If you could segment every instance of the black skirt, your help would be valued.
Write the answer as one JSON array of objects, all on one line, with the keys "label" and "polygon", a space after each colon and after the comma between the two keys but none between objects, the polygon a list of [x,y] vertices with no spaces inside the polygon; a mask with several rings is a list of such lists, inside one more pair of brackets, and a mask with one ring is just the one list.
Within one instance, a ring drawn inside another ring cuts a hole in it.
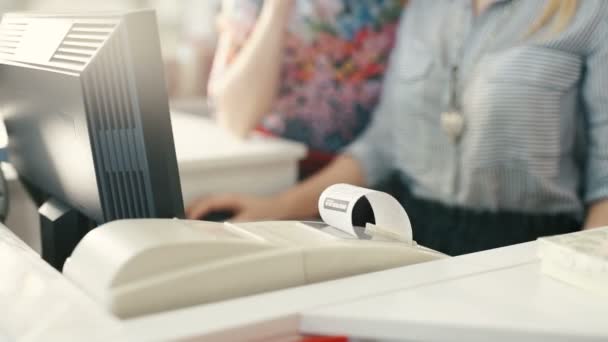
[{"label": "black skirt", "polygon": [[572,214],[532,214],[513,212],[505,212],[479,211],[456,207],[449,207],[441,204],[417,198],[400,184],[400,189],[391,191],[397,196],[404,207],[411,221],[414,239],[422,245],[453,256],[521,243],[535,240],[539,237],[568,233],[579,230],[582,226],[580,221]]}]

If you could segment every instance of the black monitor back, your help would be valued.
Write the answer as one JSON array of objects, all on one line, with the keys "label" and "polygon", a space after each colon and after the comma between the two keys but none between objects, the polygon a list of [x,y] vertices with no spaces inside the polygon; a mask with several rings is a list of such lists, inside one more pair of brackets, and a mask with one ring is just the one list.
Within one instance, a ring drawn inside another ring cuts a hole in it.
[{"label": "black monitor back", "polygon": [[9,158],[21,177],[36,188],[79,211],[98,224],[122,218],[160,218],[183,217],[183,203],[170,119],[155,13],[148,10],[119,14],[68,15],[18,14],[4,15],[0,29],[0,104],[9,137]]}]

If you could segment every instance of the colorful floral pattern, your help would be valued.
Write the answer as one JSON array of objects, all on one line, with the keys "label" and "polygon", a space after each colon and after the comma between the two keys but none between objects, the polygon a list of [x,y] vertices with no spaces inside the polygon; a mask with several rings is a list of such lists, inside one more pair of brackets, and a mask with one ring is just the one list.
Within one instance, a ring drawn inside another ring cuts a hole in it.
[{"label": "colorful floral pattern", "polygon": [[[378,101],[381,89],[381,79],[385,70],[390,51],[394,43],[396,28],[403,4],[403,0],[297,0],[287,34],[280,89],[271,113],[263,121],[262,128],[277,135],[306,143],[314,150],[335,153],[356,138],[366,126]],[[228,25],[239,32],[238,36],[243,38],[242,44],[253,28],[263,0],[234,0]]]}]

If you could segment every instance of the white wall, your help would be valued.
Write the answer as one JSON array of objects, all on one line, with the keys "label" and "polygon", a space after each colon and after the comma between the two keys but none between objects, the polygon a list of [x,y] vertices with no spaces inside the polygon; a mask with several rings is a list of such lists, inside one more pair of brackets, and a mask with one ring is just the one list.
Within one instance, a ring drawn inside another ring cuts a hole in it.
[{"label": "white wall", "polygon": [[164,49],[174,51],[179,39],[184,35],[193,36],[204,39],[213,39],[215,32],[215,16],[220,0],[102,0],[0,0],[0,13],[11,11],[22,11],[27,10],[61,12],[106,11],[125,10],[139,8],[152,8],[156,9]]}]

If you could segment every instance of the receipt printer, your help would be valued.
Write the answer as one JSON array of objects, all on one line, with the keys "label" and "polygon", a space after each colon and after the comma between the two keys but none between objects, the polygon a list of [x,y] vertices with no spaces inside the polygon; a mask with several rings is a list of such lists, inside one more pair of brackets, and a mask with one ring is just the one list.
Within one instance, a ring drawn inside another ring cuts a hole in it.
[{"label": "receipt printer", "polygon": [[[93,230],[85,236],[65,263],[63,270],[65,276],[98,302],[119,317],[130,317],[303,285],[439,259],[445,255],[417,245],[405,235],[377,224],[383,221],[377,217],[374,224],[368,224],[367,229],[346,224],[340,229],[326,223],[310,223],[291,221],[245,223],[241,224],[165,219],[124,220],[111,222]],[[341,196],[333,196],[328,206],[341,211],[351,206]],[[335,215],[330,220],[339,224]],[[347,206],[335,206],[336,202]]]},{"label": "receipt printer", "polygon": [[312,283],[438,259],[442,254],[421,247],[397,241],[375,241],[346,238],[336,231],[332,233],[300,222],[266,222],[239,224],[192,221],[151,219],[147,220],[126,220],[111,222],[92,231],[82,240],[64,266],[64,274],[92,297],[119,317],[129,317]]}]

